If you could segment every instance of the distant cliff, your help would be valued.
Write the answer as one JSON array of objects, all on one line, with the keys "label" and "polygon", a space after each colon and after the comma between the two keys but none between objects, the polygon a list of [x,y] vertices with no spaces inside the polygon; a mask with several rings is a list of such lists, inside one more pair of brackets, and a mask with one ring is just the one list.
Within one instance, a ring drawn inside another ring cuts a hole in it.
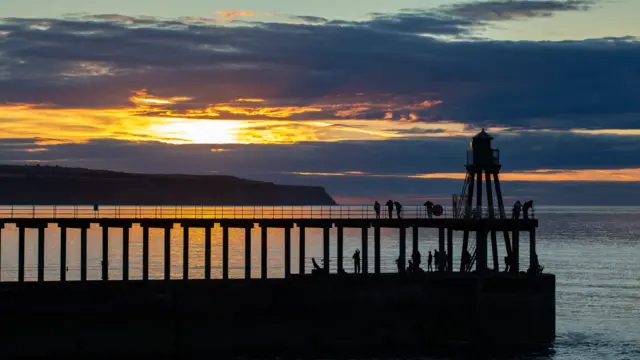
[{"label": "distant cliff", "polygon": [[86,205],[95,204],[128,205],[335,205],[335,201],[330,197],[322,187],[278,185],[273,183],[247,180],[230,176],[208,175],[165,175],[137,174],[109,171],[47,166],[22,166],[0,165],[0,204],[27,205]]}]

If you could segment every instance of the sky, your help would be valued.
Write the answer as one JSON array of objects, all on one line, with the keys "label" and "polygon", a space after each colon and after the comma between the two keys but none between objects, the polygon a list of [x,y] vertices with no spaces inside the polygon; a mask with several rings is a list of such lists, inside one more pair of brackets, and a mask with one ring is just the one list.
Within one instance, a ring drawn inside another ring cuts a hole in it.
[{"label": "sky", "polygon": [[508,199],[533,199],[539,204],[638,205],[640,197],[640,44],[639,1],[630,0],[348,0],[261,0],[121,0],[99,1],[67,0],[7,0],[0,3],[0,163],[58,165],[147,173],[224,174],[279,183],[321,185],[340,203],[364,203],[391,198],[409,204],[435,198],[445,204],[461,190],[470,138],[484,127],[494,138],[494,147],[499,148],[504,192]]}]

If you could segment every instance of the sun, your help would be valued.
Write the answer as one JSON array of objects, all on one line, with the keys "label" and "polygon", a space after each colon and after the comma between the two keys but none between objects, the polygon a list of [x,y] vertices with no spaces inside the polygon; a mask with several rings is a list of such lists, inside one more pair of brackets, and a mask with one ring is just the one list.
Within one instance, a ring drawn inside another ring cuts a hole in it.
[{"label": "sun", "polygon": [[171,139],[167,142],[178,143],[207,144],[227,144],[238,143],[237,136],[239,129],[244,126],[242,121],[224,120],[195,120],[187,119],[172,118],[168,119],[163,119],[162,123],[152,125],[150,131],[159,138]]}]

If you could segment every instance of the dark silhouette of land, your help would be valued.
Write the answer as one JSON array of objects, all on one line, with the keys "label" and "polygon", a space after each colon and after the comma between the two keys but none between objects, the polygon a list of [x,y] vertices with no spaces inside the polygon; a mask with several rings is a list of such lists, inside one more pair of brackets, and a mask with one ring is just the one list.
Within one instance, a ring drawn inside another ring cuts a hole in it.
[{"label": "dark silhouette of land", "polygon": [[103,204],[132,205],[336,205],[335,201],[322,187],[306,186],[280,185],[268,182],[256,181],[221,175],[144,174],[138,174],[112,171],[52,166],[26,166],[0,165],[0,203],[18,205],[76,205]]}]

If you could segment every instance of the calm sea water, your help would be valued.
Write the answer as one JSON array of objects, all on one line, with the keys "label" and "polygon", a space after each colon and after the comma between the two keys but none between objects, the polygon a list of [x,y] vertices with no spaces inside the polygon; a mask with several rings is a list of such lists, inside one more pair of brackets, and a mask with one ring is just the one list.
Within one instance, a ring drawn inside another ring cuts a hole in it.
[{"label": "calm sea water", "polygon": [[[557,275],[557,338],[552,355],[524,357],[530,359],[577,360],[600,359],[640,359],[640,226],[640,207],[537,207],[536,214],[540,221],[537,238],[539,259],[546,271]],[[2,232],[0,263],[2,281],[15,281],[17,276],[17,230],[10,224]],[[46,230],[45,279],[52,281],[59,279],[59,262],[60,256],[59,229],[53,226]],[[270,228],[268,235],[268,264],[270,277],[283,277],[283,230]],[[204,278],[204,230],[190,229],[190,278]],[[100,279],[102,254],[101,228],[95,227],[88,231],[88,275],[90,279]],[[231,229],[230,234],[230,276],[238,278],[244,277],[244,231]],[[398,257],[398,230],[385,228],[382,232],[382,270],[390,272],[395,270],[394,260]],[[163,272],[163,230],[152,230],[150,232],[150,277],[161,279]],[[121,279],[122,250],[121,229],[110,229],[109,274],[111,279]],[[67,241],[68,280],[79,279],[79,230],[68,230]],[[140,278],[142,258],[141,229],[135,226],[131,230],[130,273],[131,278]],[[37,260],[37,234],[35,230],[27,230],[26,253],[26,276],[29,281],[35,281]],[[177,225],[172,232],[172,277],[182,278],[182,229]],[[305,263],[308,272],[311,267],[311,257],[322,258],[322,234],[320,230],[307,229],[307,250]],[[361,248],[361,231],[345,229],[345,264],[347,271],[351,271],[350,255],[357,248]],[[213,246],[212,263],[213,278],[221,278],[221,229],[215,228],[212,232]],[[261,245],[259,228],[252,231],[252,275],[259,277]],[[437,231],[423,229],[420,233],[420,249],[423,255],[437,247]],[[298,272],[298,233],[295,228],[292,233],[292,272]],[[521,237],[522,264],[528,264],[528,237],[524,233]],[[335,271],[335,229],[332,229],[331,266]],[[373,271],[373,234],[370,230],[369,245],[370,252],[369,267]],[[455,234],[455,254],[459,253],[461,234]],[[407,253],[411,251],[411,229],[407,233]],[[503,247],[499,246],[500,258],[504,255]]]}]

